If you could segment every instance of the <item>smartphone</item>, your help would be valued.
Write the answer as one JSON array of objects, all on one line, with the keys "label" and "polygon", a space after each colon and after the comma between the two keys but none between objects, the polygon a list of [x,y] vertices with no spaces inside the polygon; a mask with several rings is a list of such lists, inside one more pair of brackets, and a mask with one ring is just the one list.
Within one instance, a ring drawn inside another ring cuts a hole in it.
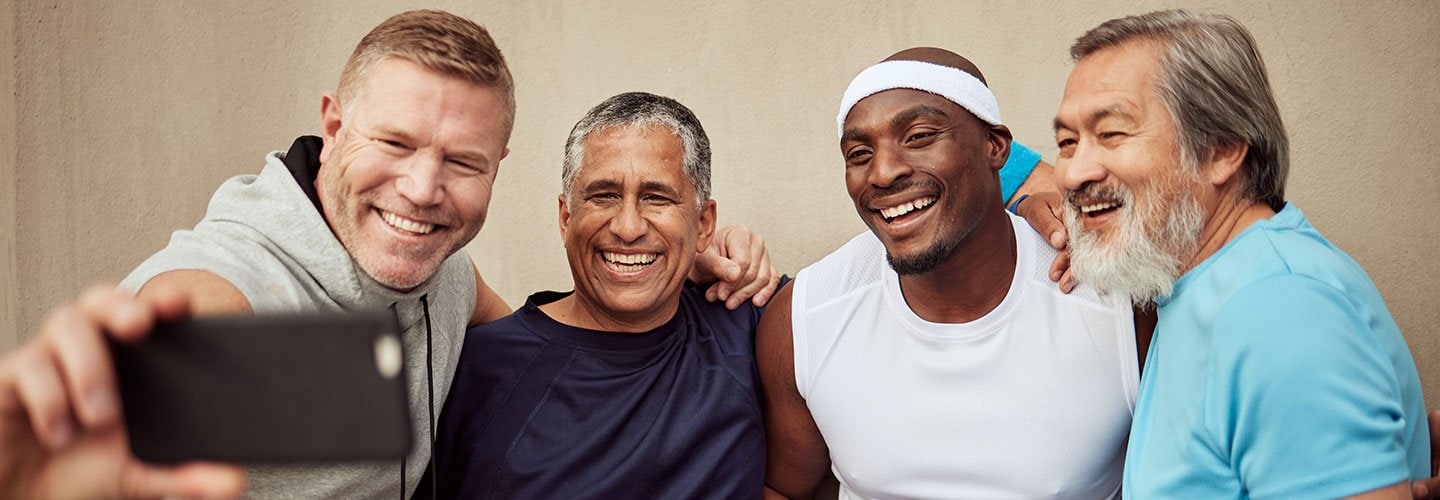
[{"label": "smartphone", "polygon": [[262,463],[324,462],[402,458],[411,448],[411,424],[408,410],[402,347],[397,324],[391,314],[375,313],[213,317],[159,325],[146,340],[132,344],[112,343],[125,422],[133,453],[143,460],[160,463],[193,460]]}]

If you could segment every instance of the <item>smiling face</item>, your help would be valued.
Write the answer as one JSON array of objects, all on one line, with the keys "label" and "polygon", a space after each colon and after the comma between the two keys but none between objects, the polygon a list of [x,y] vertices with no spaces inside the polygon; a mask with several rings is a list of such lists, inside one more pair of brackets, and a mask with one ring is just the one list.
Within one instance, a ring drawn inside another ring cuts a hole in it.
[{"label": "smiling face", "polygon": [[1184,265],[1195,252],[1207,213],[1199,198],[1205,186],[1196,170],[1182,165],[1175,124],[1154,89],[1160,68],[1160,48],[1149,41],[1135,41],[1094,52],[1078,62],[1070,76],[1055,124],[1058,153],[1056,177],[1067,192],[1064,206],[1073,249],[1072,264],[1076,278],[1104,289],[1130,293],[1137,303],[1169,292]]},{"label": "smiling face", "polygon": [[508,131],[505,100],[495,90],[433,72],[407,61],[391,58],[378,62],[370,69],[364,87],[344,107],[330,94],[321,102],[325,144],[316,186],[327,223],[361,269],[375,280],[394,290],[409,291],[436,273],[443,260],[474,238],[483,223],[500,160],[505,156]]},{"label": "smiling face", "polygon": [[665,125],[613,127],[592,132],[584,140],[584,155],[568,196],[560,196],[560,227],[575,284],[575,301],[610,328],[623,329],[623,325],[654,325],[668,320],[675,313],[682,285],[698,254],[706,248],[715,226],[715,202],[709,199],[697,206],[695,188],[683,173],[684,150],[680,139]]},{"label": "smiling face", "polygon": [[872,95],[858,102],[846,117],[840,147],[846,163],[846,186],[860,216],[885,245],[891,266],[900,274],[924,274],[944,262],[980,223],[982,216],[1000,200],[997,172],[1004,162],[1005,140],[964,109],[941,96],[912,89],[892,89]]}]

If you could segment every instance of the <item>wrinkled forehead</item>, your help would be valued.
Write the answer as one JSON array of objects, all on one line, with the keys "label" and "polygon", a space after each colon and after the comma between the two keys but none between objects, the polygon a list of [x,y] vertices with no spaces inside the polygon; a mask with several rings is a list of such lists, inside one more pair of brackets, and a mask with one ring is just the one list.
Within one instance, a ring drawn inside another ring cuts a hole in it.
[{"label": "wrinkled forehead", "polygon": [[635,184],[635,186],[661,184],[672,185],[674,189],[695,189],[683,174],[685,153],[681,138],[669,127],[663,124],[630,124],[605,127],[594,130],[583,139],[584,153],[578,166],[577,179],[581,185],[602,180],[610,183]]}]

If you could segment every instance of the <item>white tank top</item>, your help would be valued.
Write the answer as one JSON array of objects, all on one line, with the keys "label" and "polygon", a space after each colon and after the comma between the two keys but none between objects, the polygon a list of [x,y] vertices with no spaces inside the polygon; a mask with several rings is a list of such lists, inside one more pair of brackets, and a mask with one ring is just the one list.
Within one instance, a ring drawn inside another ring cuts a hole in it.
[{"label": "white tank top", "polygon": [[1015,274],[1003,303],[982,318],[963,324],[932,323],[917,316],[905,303],[896,273],[888,266],[883,245],[868,231],[797,275],[792,306],[796,383],[827,444],[843,498],[1118,498],[1124,454],[1137,388],[1138,371],[1132,313],[1127,296],[1101,294],[1086,286],[1064,295],[1046,275],[1055,252],[1021,219],[1011,216],[1018,248]]}]

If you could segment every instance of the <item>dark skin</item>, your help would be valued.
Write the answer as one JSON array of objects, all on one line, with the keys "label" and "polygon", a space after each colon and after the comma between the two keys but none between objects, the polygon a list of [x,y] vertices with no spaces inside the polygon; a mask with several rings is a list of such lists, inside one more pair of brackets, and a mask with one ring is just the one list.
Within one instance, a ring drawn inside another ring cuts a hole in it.
[{"label": "dark skin", "polygon": [[[986,315],[1004,299],[1015,270],[1015,236],[999,199],[997,172],[1004,164],[1009,152],[1011,133],[1003,126],[989,126],[946,99],[921,91],[896,89],[869,96],[850,111],[841,147],[846,159],[846,185],[860,215],[893,255],[905,255],[930,243],[924,236],[938,233],[957,235],[958,243],[935,267],[925,272],[900,276],[901,289],[911,310],[929,322],[966,323]],[[765,498],[811,498],[828,473],[830,452],[795,384],[790,308],[792,290],[788,286],[779,291],[759,324],[756,348],[766,407],[767,459]],[[1037,203],[1022,204],[1022,215],[1055,246],[1062,247],[1063,226],[1047,197]],[[941,48],[915,48],[896,53],[887,60],[917,60],[956,68],[985,80],[973,63]],[[896,205],[917,196],[935,198],[932,213],[918,217],[952,216],[942,221],[921,218],[911,221],[883,218],[876,208]],[[1143,360],[1155,316],[1136,316],[1137,347]],[[1055,186],[1026,183],[1021,192],[1055,192]],[[975,266],[974,261],[994,264]]]},{"label": "dark skin", "polygon": [[[894,256],[916,255],[935,245],[935,238],[951,238],[955,247],[928,271],[901,276],[901,287],[908,304],[920,317],[937,322],[968,322],[985,315],[1003,300],[1014,272],[1016,256],[1013,230],[999,201],[998,172],[1008,156],[1011,136],[1004,126],[989,126],[947,99],[919,91],[898,88],[865,98],[850,112],[841,145],[846,161],[846,185],[860,215]],[[790,317],[791,289],[787,286],[778,293],[758,326],[757,363],[761,371],[766,408],[767,458],[766,498],[810,498],[827,473],[830,452],[795,385]],[[970,61],[940,49],[912,49],[895,54],[891,59],[920,60],[962,69],[979,77],[979,72]],[[918,199],[934,199],[933,206],[893,219],[884,218],[878,210]],[[989,266],[971,266],[971,262],[994,262]]]}]

